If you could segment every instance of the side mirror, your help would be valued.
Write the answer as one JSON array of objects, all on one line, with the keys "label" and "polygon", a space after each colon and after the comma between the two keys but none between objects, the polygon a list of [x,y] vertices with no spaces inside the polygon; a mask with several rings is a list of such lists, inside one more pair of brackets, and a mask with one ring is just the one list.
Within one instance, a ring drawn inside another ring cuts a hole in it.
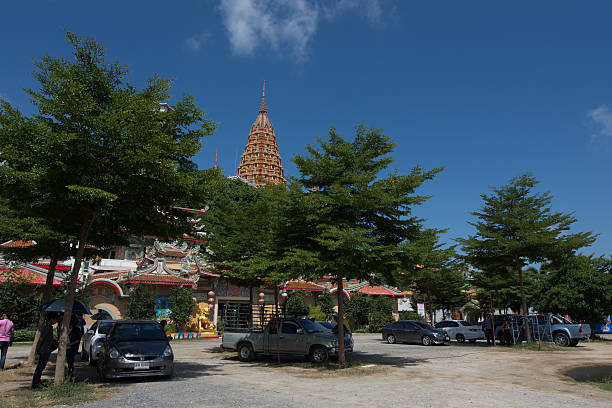
[{"label": "side mirror", "polygon": [[296,334],[303,334],[304,332],[301,328],[297,328],[299,329],[296,329]]}]

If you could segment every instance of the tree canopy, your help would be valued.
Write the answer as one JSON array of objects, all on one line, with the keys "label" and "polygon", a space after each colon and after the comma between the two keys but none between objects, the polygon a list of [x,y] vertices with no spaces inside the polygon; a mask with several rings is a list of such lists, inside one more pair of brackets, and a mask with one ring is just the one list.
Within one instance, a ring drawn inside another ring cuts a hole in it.
[{"label": "tree canopy", "polygon": [[[552,196],[549,192],[538,193],[533,190],[539,182],[529,173],[510,179],[508,184],[493,189],[492,195],[482,194],[483,204],[479,211],[471,213],[478,221],[470,222],[476,229],[476,234],[457,240],[463,245],[466,261],[493,279],[508,279],[510,273],[516,273],[520,288],[523,314],[528,314],[528,306],[524,286],[523,268],[530,263],[538,263],[556,259],[572,254],[578,249],[591,244],[597,238],[591,233],[569,233],[571,225],[577,221],[573,214],[554,213],[551,208]],[[529,327],[526,327],[529,340]]]},{"label": "tree canopy", "polygon": [[124,65],[107,61],[103,47],[92,38],[82,39],[69,31],[66,36],[73,50],[71,59],[46,55],[36,62],[34,76],[39,88],[27,90],[38,113],[28,119],[6,102],[2,102],[0,114],[0,181],[7,197],[15,197],[10,203],[11,208],[30,206],[30,213],[78,242],[67,298],[67,308],[60,340],[55,382],[63,383],[63,376],[67,331],[78,272],[87,242],[111,242],[131,234],[153,234],[163,237],[178,237],[193,227],[185,214],[173,207],[188,195],[194,181],[189,172],[196,167],[191,159],[201,148],[200,137],[212,134],[215,126],[196,105],[192,96],[185,95],[170,108],[162,109],[161,103],[170,99],[172,81],[153,75],[142,90],[126,82],[128,71]]},{"label": "tree canopy", "polygon": [[[415,194],[415,190],[425,181],[433,178],[441,169],[427,171],[417,166],[407,175],[386,171],[392,162],[391,153],[396,145],[379,129],[360,125],[355,128],[355,137],[350,141],[344,139],[331,127],[327,141],[318,140],[319,147],[307,146],[308,156],[296,155],[293,159],[300,173],[299,178],[291,178],[289,185],[289,205],[283,237],[285,244],[285,262],[290,268],[317,276],[331,276],[338,286],[338,306],[339,336],[343,335],[343,310],[342,287],[344,278],[376,282],[393,280],[395,269],[404,264],[412,262],[402,248],[402,243],[416,239],[421,232],[421,220],[412,214],[412,207],[422,203],[429,197]],[[343,342],[340,342],[339,362],[342,366],[345,362]]]}]

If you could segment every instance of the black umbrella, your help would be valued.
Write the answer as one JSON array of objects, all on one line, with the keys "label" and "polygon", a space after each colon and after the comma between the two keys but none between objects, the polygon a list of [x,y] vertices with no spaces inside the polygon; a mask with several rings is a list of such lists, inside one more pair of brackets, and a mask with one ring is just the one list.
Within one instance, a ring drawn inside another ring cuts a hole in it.
[{"label": "black umbrella", "polygon": [[[34,310],[40,311],[49,312],[58,312],[62,313],[65,312],[66,303],[66,299],[55,299],[42,304]],[[77,314],[91,314],[88,308],[84,304],[80,302],[75,300],[73,304],[72,313]]]},{"label": "black umbrella", "polygon": [[94,320],[112,320],[112,317],[108,313],[104,311],[101,311],[91,316],[91,319]]}]

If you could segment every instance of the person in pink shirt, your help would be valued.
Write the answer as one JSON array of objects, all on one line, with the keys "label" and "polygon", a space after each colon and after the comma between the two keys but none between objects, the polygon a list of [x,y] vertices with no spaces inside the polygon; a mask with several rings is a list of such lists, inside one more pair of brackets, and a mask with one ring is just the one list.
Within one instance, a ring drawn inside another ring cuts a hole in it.
[{"label": "person in pink shirt", "polygon": [[0,349],[1,353],[0,362],[0,370],[4,370],[5,361],[8,347],[12,345],[14,334],[14,327],[13,322],[9,320],[7,314],[3,312],[0,322]]}]

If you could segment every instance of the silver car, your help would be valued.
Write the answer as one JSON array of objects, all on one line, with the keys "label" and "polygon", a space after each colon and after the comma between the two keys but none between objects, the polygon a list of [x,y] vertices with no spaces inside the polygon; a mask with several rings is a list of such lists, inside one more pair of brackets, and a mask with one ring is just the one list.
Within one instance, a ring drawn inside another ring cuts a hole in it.
[{"label": "silver car", "polygon": [[97,362],[98,376],[102,381],[114,378],[152,376],[172,376],[174,368],[173,361],[173,352],[165,333],[160,324],[154,321],[141,321],[121,320],[113,323],[111,328],[103,341],[103,346]]},{"label": "silver car", "polygon": [[480,326],[473,325],[469,322],[464,320],[445,320],[435,324],[435,328],[441,329],[447,332],[451,340],[455,340],[459,343],[463,343],[467,340],[472,343],[477,340],[485,338],[485,334]]},{"label": "silver car", "polygon": [[95,365],[102,347],[102,344],[101,340],[105,338],[112,325],[117,320],[98,320],[84,333],[83,340],[83,348],[89,357],[89,361],[90,365]]}]

